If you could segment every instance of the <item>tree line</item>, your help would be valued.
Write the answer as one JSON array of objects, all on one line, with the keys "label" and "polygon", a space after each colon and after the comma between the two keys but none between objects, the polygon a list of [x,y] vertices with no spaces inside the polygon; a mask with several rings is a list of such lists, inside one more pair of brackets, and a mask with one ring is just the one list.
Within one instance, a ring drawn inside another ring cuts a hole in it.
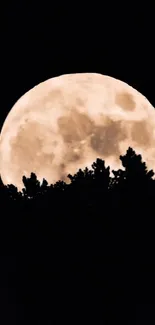
[{"label": "tree line", "polygon": [[63,322],[75,324],[114,324],[117,320],[119,324],[136,319],[136,305],[142,303],[154,303],[155,273],[154,251],[155,247],[154,239],[155,221],[155,182],[153,170],[148,170],[142,156],[129,147],[125,155],[120,156],[123,169],[113,170],[113,177],[110,176],[110,166],[106,167],[104,160],[98,158],[92,164],[92,168],[79,169],[74,175],[68,174],[70,184],[60,180],[53,184],[49,184],[44,178],[41,183],[33,172],[29,178],[23,176],[23,189],[21,193],[13,184],[5,185],[1,182],[0,190],[1,208],[1,245],[3,254],[14,257],[16,266],[13,274],[9,275],[9,289],[14,288],[16,293],[15,303],[17,310],[17,319],[22,307],[23,312],[22,316],[26,324],[59,324]]}]

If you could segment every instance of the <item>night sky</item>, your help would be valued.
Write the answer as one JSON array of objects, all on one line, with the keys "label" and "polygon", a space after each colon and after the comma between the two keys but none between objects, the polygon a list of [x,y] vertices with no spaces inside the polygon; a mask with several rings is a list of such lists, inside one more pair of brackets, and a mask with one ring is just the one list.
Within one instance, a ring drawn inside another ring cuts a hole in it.
[{"label": "night sky", "polygon": [[154,9],[147,0],[147,7],[143,5],[139,7],[127,4],[123,7],[109,3],[107,7],[93,3],[85,6],[74,3],[71,7],[61,4],[56,6],[52,3],[51,7],[43,2],[35,4],[30,1],[9,1],[2,13],[4,20],[1,32],[1,79],[3,82],[1,96],[1,105],[0,124],[1,126],[8,112],[19,97],[35,85],[49,78],[67,73],[86,72],[95,72],[112,76],[128,83],[144,94],[155,107],[155,101],[154,86],[155,80],[154,51],[154,21],[153,17]]},{"label": "night sky", "polygon": [[[1,13],[3,21],[1,29],[1,80],[2,84],[1,93],[1,101],[0,128],[10,109],[21,96],[32,87],[49,78],[64,74],[80,72],[95,72],[112,76],[128,83],[146,96],[153,106],[155,106],[155,93],[154,89],[155,81],[155,66],[154,62],[155,58],[154,39],[154,10],[153,1],[148,1],[137,3],[131,5],[130,2],[121,2],[125,5],[112,4],[116,2],[109,1],[109,5],[105,2],[97,3],[93,1],[92,4],[84,2],[81,3],[73,1],[71,7],[63,2],[57,2],[57,7],[51,0],[47,5],[46,1],[37,2],[29,1],[7,1]],[[147,325],[154,324],[151,322],[154,312],[154,306],[137,306],[137,323],[131,321],[129,324]],[[149,310],[150,322],[145,320],[146,310]]]}]

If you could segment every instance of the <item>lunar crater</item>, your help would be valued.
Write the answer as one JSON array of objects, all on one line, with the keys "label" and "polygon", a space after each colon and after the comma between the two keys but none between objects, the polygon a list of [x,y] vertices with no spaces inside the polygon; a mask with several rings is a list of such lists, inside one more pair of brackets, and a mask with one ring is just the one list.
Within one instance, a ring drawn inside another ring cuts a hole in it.
[{"label": "lunar crater", "polygon": [[132,127],[131,134],[132,140],[138,144],[139,146],[146,147],[150,146],[152,141],[152,137],[148,128],[148,124],[146,120],[144,121],[140,121],[134,122]]},{"label": "lunar crater", "polygon": [[124,110],[129,111],[134,111],[136,107],[136,104],[133,97],[130,93],[125,92],[123,93],[117,93],[115,97],[115,104],[119,106]]},{"label": "lunar crater", "polygon": [[107,122],[103,126],[99,126],[94,128],[92,138],[91,136],[90,142],[92,149],[96,151],[99,155],[104,155],[105,157],[113,155],[120,155],[120,151],[119,146],[120,141],[123,140],[126,135],[124,128],[122,126],[122,122],[119,121],[115,122],[107,118]]},{"label": "lunar crater", "polygon": [[82,141],[84,137],[85,137],[91,133],[92,129],[93,123],[89,117],[85,114],[80,113],[75,111],[70,113],[69,116],[63,116],[59,118],[57,124],[58,122],[59,131],[63,138],[65,143],[78,142]]}]

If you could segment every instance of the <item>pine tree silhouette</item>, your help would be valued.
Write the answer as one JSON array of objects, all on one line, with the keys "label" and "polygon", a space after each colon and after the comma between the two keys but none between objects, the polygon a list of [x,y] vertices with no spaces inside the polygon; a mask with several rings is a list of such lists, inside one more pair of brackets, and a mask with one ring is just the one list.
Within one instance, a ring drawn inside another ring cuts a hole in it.
[{"label": "pine tree silhouette", "polygon": [[155,183],[153,170],[149,171],[141,156],[129,147],[124,155],[121,155],[122,169],[112,171],[114,176],[110,178],[110,166],[106,167],[104,160],[97,158],[90,168],[79,169],[74,175],[68,174],[69,183],[59,180],[54,184],[49,184],[44,178],[41,183],[33,172],[29,178],[23,176],[24,187],[21,194],[13,184],[5,186],[1,181],[0,188],[1,207],[0,230],[1,248],[4,255],[9,256],[9,254],[16,257],[16,270],[9,285],[16,287],[16,302],[24,306],[27,317],[34,325],[37,313],[39,321],[43,318],[43,325],[53,318],[57,319],[61,309],[63,317],[69,315],[74,317],[78,314],[82,321],[83,314],[89,315],[90,322],[97,323],[97,315],[108,323],[113,322],[117,323],[124,317],[126,324],[129,316],[134,320],[134,307],[141,300],[145,302],[154,302],[155,282],[154,278],[155,266],[154,257],[155,241],[154,237],[155,221],[154,215]]}]

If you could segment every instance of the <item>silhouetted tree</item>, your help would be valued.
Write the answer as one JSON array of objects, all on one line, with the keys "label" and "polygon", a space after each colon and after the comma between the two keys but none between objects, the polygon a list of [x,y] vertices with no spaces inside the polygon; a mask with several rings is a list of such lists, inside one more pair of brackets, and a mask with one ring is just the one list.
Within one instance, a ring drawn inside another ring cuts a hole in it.
[{"label": "silhouetted tree", "polygon": [[134,305],[139,301],[154,301],[155,279],[154,281],[155,264],[153,256],[155,247],[154,231],[155,227],[154,209],[155,193],[154,171],[147,169],[146,164],[142,161],[142,157],[129,147],[125,155],[119,156],[122,163],[122,169],[112,170],[114,177],[110,177],[110,166],[106,167],[102,159],[97,158],[90,168],[79,169],[74,175],[68,174],[69,184],[59,180],[54,184],[49,184],[44,178],[41,183],[33,172],[29,178],[23,176],[24,187],[21,194],[13,184],[4,186],[1,181],[0,188],[1,207],[0,230],[1,249],[3,246],[3,254],[15,256],[16,262],[16,270],[9,288],[14,285],[16,289],[16,302],[23,306],[28,318],[34,325],[37,312],[40,322],[46,323],[46,314],[48,320],[53,317],[53,322],[60,312],[73,315],[74,320],[77,314],[90,314],[94,324],[96,320],[96,314],[107,323],[111,321],[116,323],[125,317],[125,323],[129,314],[134,320]]},{"label": "silhouetted tree", "polygon": [[35,173],[31,173],[30,178],[25,178],[27,177],[23,176],[23,183],[25,187],[25,188],[22,189],[23,193],[26,198],[31,198],[36,197],[37,194],[40,193],[40,183],[38,179],[37,181],[37,175],[36,177]]},{"label": "silhouetted tree", "polygon": [[140,185],[144,182],[146,183],[151,181],[154,174],[153,170],[148,171],[147,168],[146,163],[144,162],[142,162],[142,157],[139,153],[138,156],[133,149],[129,147],[125,156],[120,156],[120,159],[122,162],[123,167],[125,167],[125,174],[126,180],[128,177],[128,180],[135,182]]},{"label": "silhouetted tree", "polygon": [[100,196],[100,200],[102,197],[102,201],[105,195],[106,196],[108,192],[110,183],[110,169],[109,165],[106,169],[105,165],[105,161],[104,161],[101,159],[97,158],[96,163],[95,161],[92,165],[93,171],[93,177],[94,181],[93,184],[94,187],[97,191],[97,195]]},{"label": "silhouetted tree", "polygon": [[43,180],[40,186],[40,192],[42,193],[46,193],[48,190],[48,184],[47,180],[43,178]]},{"label": "silhouetted tree", "polygon": [[7,189],[8,195],[10,199],[20,201],[18,200],[22,199],[22,194],[19,190],[18,192],[18,188],[12,184],[8,184],[10,185],[7,185]]}]

